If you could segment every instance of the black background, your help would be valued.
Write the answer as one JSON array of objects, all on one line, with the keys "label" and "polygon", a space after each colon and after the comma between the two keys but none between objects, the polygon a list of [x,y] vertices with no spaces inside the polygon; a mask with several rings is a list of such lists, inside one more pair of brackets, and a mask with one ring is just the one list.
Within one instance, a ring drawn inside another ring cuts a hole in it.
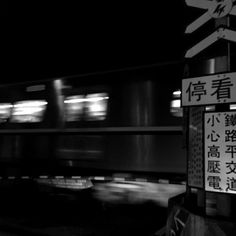
[{"label": "black background", "polygon": [[186,6],[183,0],[161,1],[150,3],[136,2],[132,4],[117,2],[92,2],[74,3],[70,1],[27,1],[5,5],[1,14],[1,72],[0,83],[34,80],[116,69],[183,60],[186,47],[186,38],[184,31],[187,24],[195,18],[203,13],[202,10],[195,10]]}]

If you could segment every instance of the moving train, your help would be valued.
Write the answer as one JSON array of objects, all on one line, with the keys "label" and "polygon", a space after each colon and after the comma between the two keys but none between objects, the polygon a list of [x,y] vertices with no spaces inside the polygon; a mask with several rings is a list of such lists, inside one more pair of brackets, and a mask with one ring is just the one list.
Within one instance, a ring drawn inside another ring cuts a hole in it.
[{"label": "moving train", "polygon": [[120,172],[125,175],[150,176],[154,174],[176,178],[176,176],[185,177],[186,169],[186,161],[183,134],[183,112],[180,106],[181,70],[178,66],[164,67],[149,66],[143,67],[95,73],[36,81],[5,85],[0,86],[0,176],[71,176],[84,175],[88,176],[105,175],[113,175]]},{"label": "moving train", "polygon": [[1,220],[2,228],[24,235],[91,235],[152,235],[166,224],[168,200],[172,197],[185,192],[186,164],[185,145],[183,123],[183,112],[180,106],[181,69],[177,68],[142,67],[44,80],[40,80],[0,86],[0,182]]}]

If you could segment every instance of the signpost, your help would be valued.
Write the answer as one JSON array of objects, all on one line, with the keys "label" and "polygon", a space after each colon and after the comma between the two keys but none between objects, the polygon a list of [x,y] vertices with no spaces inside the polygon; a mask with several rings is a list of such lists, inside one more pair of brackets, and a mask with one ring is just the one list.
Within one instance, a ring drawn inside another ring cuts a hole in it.
[{"label": "signpost", "polygon": [[205,130],[204,139],[204,148],[205,170],[205,191],[222,192],[236,194],[236,111],[228,112],[221,112],[205,113],[204,122],[204,132]]},{"label": "signpost", "polygon": [[[170,228],[168,235],[180,235],[183,229],[186,235],[204,234],[215,235],[230,235],[235,231],[235,227],[232,228],[228,223],[224,226],[225,232],[221,227],[223,224],[222,217],[230,218],[235,217],[236,207],[233,203],[236,199],[236,111],[230,110],[230,103],[236,104],[236,72],[232,72],[230,66],[230,45],[229,41],[236,42],[236,34],[233,30],[229,29],[229,16],[236,16],[236,0],[186,0],[186,5],[207,10],[205,13],[187,27],[185,33],[189,34],[192,33],[208,21],[213,19],[215,23],[214,32],[191,48],[185,53],[185,58],[191,59],[205,49],[217,41],[223,39],[224,42],[217,49],[218,55],[225,55],[211,58],[211,65],[206,60],[199,63],[196,61],[192,64],[186,66],[189,78],[182,79],[182,93],[181,97],[184,110],[184,117],[186,121],[186,136],[188,141],[187,152],[187,184],[186,201],[189,205],[189,209],[197,210],[197,214],[192,217],[186,217],[187,221],[179,220],[180,211],[172,210],[172,226],[169,222]],[[215,231],[216,221],[212,221],[212,233],[209,227],[210,225],[205,216],[211,216],[219,216],[219,228]],[[213,111],[206,112],[208,105],[212,105]],[[194,77],[194,71],[197,71],[198,77]],[[199,217],[199,213],[203,214],[202,218]],[[196,67],[192,71],[192,65]],[[202,72],[202,76],[198,75]]]},{"label": "signpost", "polygon": [[211,104],[232,103],[236,103],[236,72],[232,73],[228,73],[216,74],[207,76],[191,78],[186,78],[182,80],[182,96],[181,94],[182,102],[182,106],[210,105]]},{"label": "signpost", "polygon": [[[201,16],[186,27],[185,34],[190,34],[194,32],[210,20],[214,20],[215,26],[212,33],[186,51],[185,58],[190,59],[197,55],[219,40],[222,40],[225,45],[217,49],[220,55],[224,56],[214,58],[214,67],[207,76],[204,72],[205,67],[199,70],[203,72],[203,76],[197,77],[192,76],[188,78],[184,78],[182,82],[182,106],[185,106],[188,111],[188,135],[189,139],[188,156],[188,189],[191,193],[191,188],[198,188],[197,193],[197,207],[204,207],[206,214],[216,214],[227,217],[231,216],[233,212],[231,203],[234,201],[231,195],[236,193],[236,143],[235,145],[236,134],[235,125],[229,125],[228,117],[235,117],[235,112],[230,111],[228,103],[236,103],[236,72],[231,72],[230,67],[230,43],[236,42],[236,32],[230,29],[230,17],[234,18],[236,15],[236,0],[185,0],[188,6],[206,10]],[[206,203],[210,199],[215,201],[215,209],[206,208]],[[209,113],[205,113],[207,105],[214,105],[214,112]],[[204,117],[201,122],[199,117]],[[202,143],[206,146],[204,150]],[[196,164],[202,162],[202,165]],[[209,65],[205,64],[206,68]],[[218,194],[219,192],[225,194]]]}]

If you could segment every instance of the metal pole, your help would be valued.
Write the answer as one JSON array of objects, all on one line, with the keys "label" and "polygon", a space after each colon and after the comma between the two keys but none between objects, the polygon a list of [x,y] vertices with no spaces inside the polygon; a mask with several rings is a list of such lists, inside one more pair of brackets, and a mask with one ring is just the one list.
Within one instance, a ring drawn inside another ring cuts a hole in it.
[{"label": "metal pole", "polygon": [[[216,193],[216,204],[217,214],[218,216],[229,217],[231,216],[231,210],[232,212],[231,206],[232,196],[228,194],[222,194]],[[221,53],[226,56],[218,57],[215,60],[215,73],[223,72],[228,71],[226,72],[230,72],[230,44],[228,41],[225,48],[224,46]],[[218,19],[215,20],[215,26],[216,28],[221,25],[228,27],[230,26],[230,21],[229,16]],[[216,111],[222,111],[229,110],[229,104],[223,104],[221,105],[217,105],[216,107]]]}]

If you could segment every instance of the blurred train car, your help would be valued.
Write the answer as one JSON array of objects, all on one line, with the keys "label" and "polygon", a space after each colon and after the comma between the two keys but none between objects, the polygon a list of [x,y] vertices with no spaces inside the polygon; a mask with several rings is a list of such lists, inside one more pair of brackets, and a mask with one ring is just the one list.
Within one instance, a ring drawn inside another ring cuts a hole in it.
[{"label": "blurred train car", "polygon": [[168,199],[185,191],[186,163],[183,133],[183,112],[180,105],[181,68],[158,67],[151,67],[113,71],[107,72],[6,85],[0,87],[0,199],[1,205],[0,226],[29,235],[88,235],[150,235],[165,225],[167,214]]},{"label": "blurred train car", "polygon": [[122,172],[172,174],[185,175],[185,153],[183,149],[182,126],[182,111],[180,107],[180,80],[172,70],[155,68],[148,68],[109,72],[40,81],[4,86],[0,87],[0,140],[0,147],[1,175],[78,175],[82,173],[87,175]]}]

